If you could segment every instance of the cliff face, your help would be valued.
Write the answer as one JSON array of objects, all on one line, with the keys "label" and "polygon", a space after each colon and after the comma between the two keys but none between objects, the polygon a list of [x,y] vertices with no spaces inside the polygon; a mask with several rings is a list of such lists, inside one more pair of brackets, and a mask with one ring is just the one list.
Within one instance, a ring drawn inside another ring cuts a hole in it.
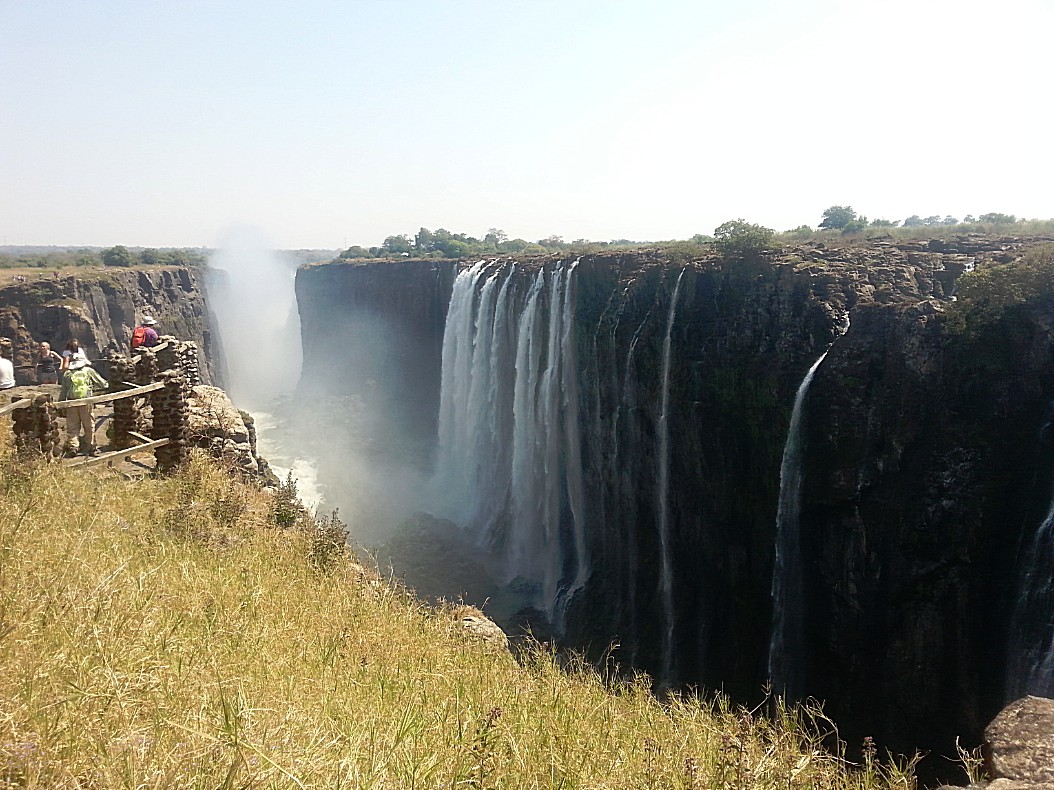
[{"label": "cliff face", "polygon": [[[1050,505],[1054,452],[1048,429],[1054,393],[1054,305],[1019,310],[988,326],[952,332],[944,318],[958,275],[976,265],[1012,260],[1021,245],[1012,239],[967,239],[832,249],[808,244],[752,265],[724,265],[716,261],[669,262],[658,253],[487,263],[458,270],[445,261],[325,265],[300,270],[296,286],[304,333],[305,385],[323,387],[384,380],[403,394],[385,401],[433,452],[436,476],[461,504],[462,528],[494,556],[494,575],[506,579],[572,643],[597,654],[617,642],[616,660],[642,667],[670,684],[699,683],[750,699],[774,675],[795,695],[820,697],[850,742],[871,734],[893,749],[951,748],[955,736],[973,737],[1002,704],[1022,551]],[[794,403],[807,371],[829,350],[801,398],[796,453],[786,453]],[[1041,631],[1049,612],[1037,612],[1014,626]],[[788,499],[780,471],[801,481],[797,496]]]},{"label": "cliff face", "polygon": [[447,304],[457,268],[456,261],[428,261],[406,265],[378,262],[311,265],[299,270],[295,284],[303,337],[302,387],[338,396],[353,395],[366,402],[373,413],[381,413],[399,434],[414,443],[435,441],[439,395],[442,343]]},{"label": "cliff face", "polygon": [[198,343],[200,371],[207,383],[220,382],[221,355],[209,314],[201,270],[189,268],[160,268],[137,270],[110,270],[59,277],[39,276],[0,288],[0,334],[13,340],[17,380],[21,384],[36,383],[35,358],[38,343],[46,341],[59,352],[70,338],[77,338],[93,360],[99,358],[108,350],[128,351],[132,331],[144,313],[156,317],[160,334],[168,334]]}]

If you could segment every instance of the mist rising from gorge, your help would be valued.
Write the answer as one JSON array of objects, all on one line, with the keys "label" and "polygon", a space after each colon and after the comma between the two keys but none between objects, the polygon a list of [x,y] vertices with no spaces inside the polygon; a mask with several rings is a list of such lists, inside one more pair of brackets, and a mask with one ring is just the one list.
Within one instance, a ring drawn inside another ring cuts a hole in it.
[{"label": "mist rising from gorge", "polygon": [[230,229],[224,234],[219,247],[210,257],[209,266],[222,272],[223,287],[210,289],[210,302],[219,324],[227,364],[229,393],[239,406],[249,409],[269,408],[276,396],[292,394],[299,378],[302,358],[299,321],[293,288],[295,266],[271,250],[264,234],[256,229],[239,227]]},{"label": "mist rising from gorge", "polygon": [[225,231],[218,248],[210,255],[209,302],[218,327],[226,372],[225,386],[234,403],[254,415],[259,453],[268,460],[276,474],[283,479],[291,472],[298,481],[299,493],[306,504],[313,507],[322,504],[323,496],[311,451],[291,427],[289,418],[302,363],[300,327],[294,292],[296,261],[287,255],[273,251],[264,233],[250,227],[235,227]]},{"label": "mist rising from gorge", "polygon": [[282,480],[291,471],[304,502],[323,511],[337,509],[356,543],[370,548],[388,539],[394,528],[418,510],[432,453],[391,402],[408,396],[406,382],[393,381],[391,372],[401,367],[399,334],[379,318],[343,305],[323,317],[321,326],[309,331],[324,334],[332,350],[310,376],[301,377],[303,343],[295,290],[297,265],[333,257],[324,250],[313,259],[306,251],[274,252],[262,231],[243,227],[230,229],[210,258],[210,305],[216,320],[227,368],[226,388],[237,406],[252,413],[257,423],[259,450]]}]

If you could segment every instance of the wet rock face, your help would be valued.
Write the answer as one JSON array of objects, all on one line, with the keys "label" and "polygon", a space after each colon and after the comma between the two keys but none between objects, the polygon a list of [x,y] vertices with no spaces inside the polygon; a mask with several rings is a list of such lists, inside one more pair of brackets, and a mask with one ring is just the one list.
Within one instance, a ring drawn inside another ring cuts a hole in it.
[{"label": "wet rock face", "polygon": [[1050,310],[1023,311],[1012,318],[1009,335],[997,327],[975,338],[944,332],[939,314],[923,303],[888,307],[861,306],[846,337],[835,345],[810,397],[807,465],[803,498],[803,555],[811,559],[804,586],[810,622],[805,660],[812,692],[829,701],[828,710],[839,722],[871,722],[874,733],[905,748],[918,739],[944,733],[937,746],[950,751],[955,733],[977,739],[981,727],[1006,699],[1002,679],[1016,595],[1017,558],[1028,531],[1040,523],[1051,496],[1052,446],[1041,434],[1054,394]]},{"label": "wet rock face", "polygon": [[222,383],[218,374],[220,360],[214,331],[210,324],[202,273],[199,269],[160,268],[141,271],[129,270],[88,271],[65,277],[42,276],[0,288],[0,335],[11,338],[15,347],[16,375],[20,384],[36,383],[35,365],[38,343],[46,341],[59,353],[70,338],[77,338],[91,359],[99,359],[109,351],[128,351],[133,329],[144,314],[155,316],[162,332],[197,344],[202,379],[208,383]]},{"label": "wet rock face", "polygon": [[[881,746],[910,752],[916,747],[953,753],[956,735],[978,744],[983,726],[1007,700],[1003,681],[1018,558],[1027,532],[1048,509],[1054,476],[1054,442],[1040,438],[1054,398],[1054,309],[1024,309],[980,333],[951,333],[944,321],[959,274],[971,267],[1015,257],[1027,241],[966,237],[932,242],[884,243],[841,249],[808,243],[751,265],[727,265],[715,260],[670,263],[659,253],[588,255],[577,261],[574,304],[577,407],[589,566],[588,580],[567,608],[565,640],[591,651],[619,643],[615,658],[657,674],[664,665],[665,614],[660,589],[660,451],[666,335],[669,329],[667,522],[673,620],[671,680],[725,689],[743,700],[756,697],[765,682],[773,613],[772,584],[781,463],[796,391],[810,366],[831,345],[803,404],[801,531],[803,614],[801,649],[794,657],[806,694],[822,698],[847,742],[873,736]],[[416,384],[413,394],[392,406],[435,437],[444,317],[456,271],[443,262],[409,262],[323,266],[300,271],[297,283],[305,346],[305,381],[317,387],[350,386],[338,359],[355,349],[347,371],[369,372],[360,379]],[[569,535],[575,517],[565,502],[560,529]],[[544,262],[517,263],[526,279]],[[354,341],[331,328],[364,333]]]}]

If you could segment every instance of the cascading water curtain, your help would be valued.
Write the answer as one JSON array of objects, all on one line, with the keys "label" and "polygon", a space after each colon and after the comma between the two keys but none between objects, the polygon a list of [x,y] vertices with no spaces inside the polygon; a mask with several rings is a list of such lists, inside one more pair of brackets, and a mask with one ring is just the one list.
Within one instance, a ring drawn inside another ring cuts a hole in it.
[{"label": "cascading water curtain", "polygon": [[459,274],[453,288],[444,335],[437,467],[434,484],[439,508],[491,552],[494,565],[507,582],[518,580],[531,590],[534,604],[548,613],[554,626],[561,630],[568,601],[585,583],[588,570],[578,416],[578,390],[574,322],[575,262],[531,270],[509,263],[480,262]]},{"label": "cascading water curtain", "polygon": [[780,471],[780,488],[777,514],[775,559],[772,582],[773,623],[768,656],[768,674],[776,692],[791,698],[797,696],[801,690],[796,670],[800,665],[802,650],[803,612],[803,594],[800,537],[800,506],[802,479],[802,450],[801,433],[803,408],[809,388],[818,369],[828,354],[829,348],[809,368],[796,393]]}]

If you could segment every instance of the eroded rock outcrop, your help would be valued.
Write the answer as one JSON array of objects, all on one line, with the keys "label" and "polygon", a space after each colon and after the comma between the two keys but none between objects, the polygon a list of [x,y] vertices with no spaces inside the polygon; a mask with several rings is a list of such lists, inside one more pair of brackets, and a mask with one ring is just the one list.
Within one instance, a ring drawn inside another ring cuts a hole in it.
[{"label": "eroded rock outcrop", "polygon": [[[1054,787],[1054,700],[1030,696],[1025,696],[1006,707],[985,729],[985,738],[989,754],[987,762],[990,775],[995,779],[1021,783],[1020,787],[1032,790],[1048,790]],[[995,781],[990,787],[997,787]]]},{"label": "eroded rock outcrop", "polygon": [[[1025,696],[1013,702],[1001,711],[985,730],[983,772],[991,781],[968,785],[969,790],[1054,790],[1054,700],[1032,696]],[[943,785],[940,790],[958,790],[955,785]]]},{"label": "eroded rock outcrop", "polygon": [[268,462],[257,454],[254,425],[251,415],[236,408],[226,393],[220,388],[204,385],[191,387],[188,400],[188,431],[191,442],[196,446],[206,449],[214,456],[225,460],[238,472],[248,478],[259,480],[267,485],[277,485],[279,481],[270,469]]}]

